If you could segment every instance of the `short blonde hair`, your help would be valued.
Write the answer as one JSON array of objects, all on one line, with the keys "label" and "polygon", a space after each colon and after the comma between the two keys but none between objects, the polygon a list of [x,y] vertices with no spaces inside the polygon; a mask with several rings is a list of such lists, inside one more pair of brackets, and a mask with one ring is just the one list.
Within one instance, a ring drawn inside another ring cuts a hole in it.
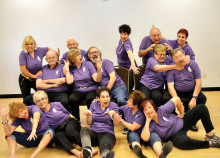
[{"label": "short blonde hair", "polygon": [[17,115],[20,110],[26,110],[27,108],[27,106],[21,102],[13,102],[9,104],[9,118],[13,121],[15,121],[17,119]]},{"label": "short blonde hair", "polygon": [[69,61],[69,62],[73,64],[74,63],[75,65],[75,57],[81,54],[81,53],[80,49],[72,49],[68,52],[67,57]]},{"label": "short blonde hair", "polygon": [[34,50],[38,49],[37,48],[37,45],[34,39],[31,35],[27,35],[24,39],[22,43],[22,48],[27,54],[28,52],[25,46],[26,44],[26,43],[30,42],[34,42],[35,46]]},{"label": "short blonde hair", "polygon": [[154,49],[154,53],[162,52],[166,52],[166,49],[164,45],[162,44],[156,44],[155,48]]},{"label": "short blonde hair", "polygon": [[48,96],[46,92],[45,91],[39,90],[40,91],[36,91],[33,96],[33,100],[36,105],[37,98],[41,97],[48,98]]}]

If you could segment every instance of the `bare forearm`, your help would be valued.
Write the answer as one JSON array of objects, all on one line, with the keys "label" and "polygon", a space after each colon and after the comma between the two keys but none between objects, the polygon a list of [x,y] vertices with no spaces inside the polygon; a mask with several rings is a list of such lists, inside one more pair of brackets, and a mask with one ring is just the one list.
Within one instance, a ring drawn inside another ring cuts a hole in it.
[{"label": "bare forearm", "polygon": [[52,88],[57,86],[55,84],[51,84],[39,83],[41,84],[36,84],[36,88],[43,89],[47,89]]},{"label": "bare forearm", "polygon": [[74,78],[73,75],[70,74],[70,72],[67,72],[66,77],[66,83],[70,85],[71,84],[74,82]]},{"label": "bare forearm", "polygon": [[151,50],[148,48],[144,50],[140,50],[138,54],[140,56],[138,57],[143,57],[148,54],[148,52]]},{"label": "bare forearm", "polygon": [[175,68],[175,66],[173,65],[155,65],[154,67],[154,71],[159,72],[163,72],[171,70]]},{"label": "bare forearm", "polygon": [[21,73],[26,76],[32,78],[36,78],[36,76],[28,71],[26,68],[20,68]]},{"label": "bare forearm", "polygon": [[149,123],[150,122],[146,121],[144,128],[141,134],[141,138],[145,141],[147,141],[145,142],[149,141],[150,135],[149,127]]},{"label": "bare forearm", "polygon": [[89,126],[92,122],[92,115],[88,115],[87,117],[86,115],[86,121],[88,125],[89,123]]},{"label": "bare forearm", "polygon": [[60,78],[55,79],[41,80],[45,83],[56,84],[64,84],[66,82],[65,77]]},{"label": "bare forearm", "polygon": [[133,55],[132,51],[128,50],[130,51],[127,51],[128,56],[131,63],[131,65],[135,65],[134,53]]}]

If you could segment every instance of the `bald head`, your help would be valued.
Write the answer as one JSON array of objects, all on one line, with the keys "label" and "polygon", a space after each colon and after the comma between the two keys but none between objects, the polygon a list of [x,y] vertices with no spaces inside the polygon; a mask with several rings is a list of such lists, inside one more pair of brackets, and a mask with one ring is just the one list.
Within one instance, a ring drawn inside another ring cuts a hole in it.
[{"label": "bald head", "polygon": [[46,54],[46,60],[50,66],[56,65],[57,63],[58,57],[57,53],[53,50],[49,50]]},{"label": "bald head", "polygon": [[77,49],[78,47],[78,42],[73,38],[71,38],[67,40],[67,46],[69,50],[74,49],[72,48]]},{"label": "bald head", "polygon": [[150,30],[150,39],[151,39],[153,43],[158,44],[159,44],[159,43],[161,40],[161,33],[159,29],[160,28],[154,27]]}]

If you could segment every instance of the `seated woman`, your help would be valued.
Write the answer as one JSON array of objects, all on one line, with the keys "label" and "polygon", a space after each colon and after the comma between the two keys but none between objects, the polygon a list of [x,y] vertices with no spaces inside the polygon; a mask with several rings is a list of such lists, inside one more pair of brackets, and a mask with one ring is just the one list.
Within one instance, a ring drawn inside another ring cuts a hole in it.
[{"label": "seated woman", "polygon": [[118,125],[119,123],[120,117],[118,114],[118,107],[116,103],[110,102],[110,90],[106,87],[101,87],[96,91],[99,101],[91,103],[90,109],[84,112],[84,115],[86,115],[86,119],[87,123],[91,125],[90,129],[86,128],[82,128],[80,133],[83,150],[83,158],[87,158],[91,157],[91,146],[99,146],[100,151],[101,155],[101,158],[113,158],[114,156],[114,151],[111,151],[115,143],[116,139],[114,132],[114,125]]},{"label": "seated woman", "polygon": [[[73,115],[79,120],[80,120],[79,113],[79,105],[81,101],[86,100],[86,103],[89,110],[89,108],[91,103],[96,96],[96,91],[98,87],[97,86],[95,82],[100,82],[102,77],[101,76],[101,67],[102,67],[100,62],[98,62],[97,68],[97,72],[93,64],[89,61],[83,61],[81,56],[80,49],[73,49],[68,52],[68,61],[65,61],[64,72],[66,76],[66,81],[68,85],[73,84],[73,87],[72,92],[69,97],[69,105]],[[68,67],[71,66],[71,68]]]},{"label": "seated woman", "polygon": [[[146,133],[145,137],[147,141],[150,137],[150,132],[155,132],[159,135],[162,140],[171,140],[175,147],[185,150],[189,150],[206,148],[213,147],[220,147],[220,138],[215,135],[212,131],[214,128],[210,119],[209,112],[207,108],[204,104],[200,104],[195,107],[184,114],[184,108],[179,97],[175,97],[170,99],[167,103],[161,106],[157,110],[157,108],[152,100],[147,100],[142,102],[141,107],[148,121],[145,123]],[[198,140],[192,139],[187,136],[187,132],[193,124],[197,123],[200,119],[206,131],[205,141]],[[176,106],[179,112],[178,117],[172,113]]]},{"label": "seated woman", "polygon": [[[50,142],[54,135],[54,131],[53,130],[49,128],[49,124],[41,110],[37,106],[33,105],[28,107],[24,104],[20,102],[14,102],[10,104],[9,105],[9,112],[7,111],[5,107],[0,107],[0,113],[2,117],[2,122],[4,129],[6,137],[10,152],[10,158],[16,158],[16,145],[17,143],[26,147],[38,147],[35,151],[31,156],[31,158],[35,158]],[[15,129],[20,125],[25,131],[25,133],[15,131]],[[7,116],[8,114],[12,121],[11,125],[8,124]]]},{"label": "seated woman", "polygon": [[[142,127],[145,123],[146,118],[140,109],[140,105],[142,102],[146,97],[142,92],[135,90],[129,96],[129,100],[127,101],[127,105],[120,107],[119,108],[119,112],[123,114],[124,114],[125,120],[121,119],[120,121],[123,125],[129,129],[129,131],[127,135],[127,139],[129,143],[129,147],[134,150],[135,153],[138,157],[143,158],[147,158],[145,157],[147,156],[143,155],[140,143],[140,137],[142,130],[141,126]],[[172,149],[172,143],[170,142],[165,145],[163,149],[162,148],[161,140],[158,135],[154,132],[151,133],[150,145],[153,147],[160,158],[168,156],[167,155]]]},{"label": "seated woman", "polygon": [[162,44],[157,44],[154,49],[154,57],[149,58],[147,63],[145,72],[142,77],[137,87],[137,90],[141,91],[146,95],[146,99],[148,99],[152,98],[158,107],[159,106],[163,104],[163,92],[164,84],[166,80],[166,77],[167,71],[174,69],[176,70],[180,70],[184,68],[183,66],[179,66],[175,64],[174,65],[170,65],[173,61],[171,57],[166,57],[166,49],[164,45]]}]

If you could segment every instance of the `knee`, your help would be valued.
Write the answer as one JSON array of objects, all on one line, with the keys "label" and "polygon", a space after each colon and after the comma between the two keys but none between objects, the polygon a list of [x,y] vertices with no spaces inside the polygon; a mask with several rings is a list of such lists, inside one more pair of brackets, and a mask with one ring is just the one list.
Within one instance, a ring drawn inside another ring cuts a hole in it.
[{"label": "knee", "polygon": [[79,103],[79,98],[76,97],[78,96],[72,95],[69,96],[69,101],[72,103]]},{"label": "knee", "polygon": [[117,100],[116,98],[118,106],[122,106],[127,104],[127,102],[126,98],[122,97],[118,97]]}]

